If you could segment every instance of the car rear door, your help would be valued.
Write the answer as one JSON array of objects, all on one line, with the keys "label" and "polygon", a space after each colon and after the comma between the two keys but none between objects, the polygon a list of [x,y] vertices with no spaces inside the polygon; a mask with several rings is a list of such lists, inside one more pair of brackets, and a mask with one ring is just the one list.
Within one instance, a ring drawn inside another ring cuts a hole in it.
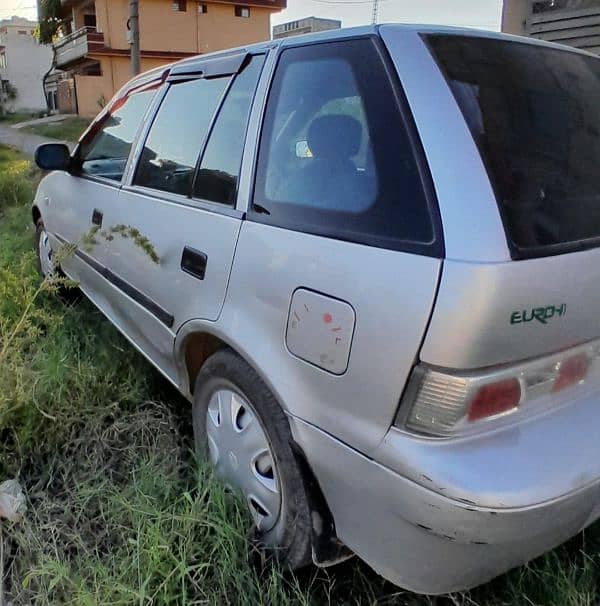
[{"label": "car rear door", "polygon": [[102,263],[109,270],[114,290],[113,307],[114,317],[131,339],[174,381],[176,377],[172,353],[175,335],[180,325],[193,318],[216,320],[223,304],[243,213],[236,209],[237,183],[250,108],[264,60],[264,54],[250,55],[245,52],[185,63],[172,69],[156,114],[141,138],[129,179],[116,200],[104,208],[104,228],[108,233],[108,241],[103,247]]}]

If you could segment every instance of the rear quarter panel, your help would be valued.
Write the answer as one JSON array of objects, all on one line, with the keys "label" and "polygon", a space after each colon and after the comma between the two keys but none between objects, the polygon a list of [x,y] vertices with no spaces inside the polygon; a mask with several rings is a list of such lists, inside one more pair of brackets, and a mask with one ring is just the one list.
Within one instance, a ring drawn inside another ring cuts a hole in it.
[{"label": "rear quarter panel", "polygon": [[[242,226],[226,300],[218,325],[228,341],[257,369],[274,392],[286,412],[301,418],[365,452],[370,452],[380,443],[392,422],[407,378],[417,357],[434,301],[441,264],[439,259],[355,244],[245,221]],[[286,331],[292,295],[299,288],[306,288],[346,302],[355,310],[356,321],[347,371],[340,375],[330,373],[294,356],[286,347]]]}]

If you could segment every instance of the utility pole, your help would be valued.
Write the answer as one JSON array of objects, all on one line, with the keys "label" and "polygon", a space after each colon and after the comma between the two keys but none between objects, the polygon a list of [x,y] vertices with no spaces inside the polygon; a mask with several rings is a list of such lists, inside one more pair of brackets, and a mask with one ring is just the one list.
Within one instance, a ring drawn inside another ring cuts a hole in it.
[{"label": "utility pole", "polygon": [[378,12],[379,0],[373,0],[372,15],[372,23],[373,25],[377,24],[378,18]]},{"label": "utility pole", "polygon": [[139,23],[138,0],[129,0],[129,16],[128,25],[130,41],[130,47],[131,67],[132,75],[134,76],[140,73],[140,56],[139,33]]}]

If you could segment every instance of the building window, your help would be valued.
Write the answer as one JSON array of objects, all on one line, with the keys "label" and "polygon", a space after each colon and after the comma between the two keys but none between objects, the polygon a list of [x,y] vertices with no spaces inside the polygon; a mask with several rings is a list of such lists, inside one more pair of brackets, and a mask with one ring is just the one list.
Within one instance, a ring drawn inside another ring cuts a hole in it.
[{"label": "building window", "polygon": [[96,20],[96,15],[94,14],[85,14],[84,17],[84,26],[89,27],[95,28],[97,23]]},{"label": "building window", "polygon": [[250,16],[250,8],[246,6],[235,6],[235,15],[236,17],[249,18]]},{"label": "building window", "polygon": [[199,14],[203,14],[207,13],[207,4],[203,3],[198,3],[198,12]]},{"label": "building window", "polygon": [[0,68],[5,69],[7,68],[7,63],[6,54],[2,53],[1,55],[0,53]]},{"label": "building window", "polygon": [[172,10],[175,12],[186,12],[187,10],[187,0],[174,0],[172,3]]},{"label": "building window", "polygon": [[18,35],[26,35],[29,33],[25,30],[18,30]]}]

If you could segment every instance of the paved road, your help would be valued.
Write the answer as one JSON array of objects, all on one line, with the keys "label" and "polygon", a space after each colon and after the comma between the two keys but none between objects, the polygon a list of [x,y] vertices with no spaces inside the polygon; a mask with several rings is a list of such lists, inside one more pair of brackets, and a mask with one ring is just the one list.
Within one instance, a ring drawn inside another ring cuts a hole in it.
[{"label": "paved road", "polygon": [[[61,142],[56,140],[40,136],[12,128],[9,126],[0,124],[0,144],[8,145],[18,149],[29,156],[33,156],[34,152],[38,145],[51,142]],[[71,149],[75,144],[66,142]]]}]

